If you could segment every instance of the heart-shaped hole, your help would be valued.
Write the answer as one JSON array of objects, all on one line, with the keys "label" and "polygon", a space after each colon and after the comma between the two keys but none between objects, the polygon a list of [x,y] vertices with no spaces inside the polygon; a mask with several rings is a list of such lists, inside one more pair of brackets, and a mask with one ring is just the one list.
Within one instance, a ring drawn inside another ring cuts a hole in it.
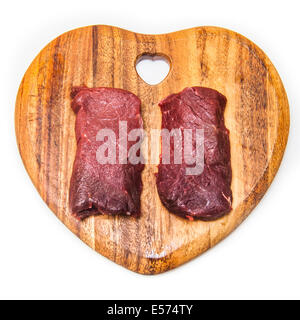
[{"label": "heart-shaped hole", "polygon": [[161,55],[155,55],[143,54],[137,59],[136,66],[136,70],[140,77],[147,83],[151,85],[155,85],[161,82],[165,79],[168,74],[170,69],[170,65],[169,60],[165,57]]}]

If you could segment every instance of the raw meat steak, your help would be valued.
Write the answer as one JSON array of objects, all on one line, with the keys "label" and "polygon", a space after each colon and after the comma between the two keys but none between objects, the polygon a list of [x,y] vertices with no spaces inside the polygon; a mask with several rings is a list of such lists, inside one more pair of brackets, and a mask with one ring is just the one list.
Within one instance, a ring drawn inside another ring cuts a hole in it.
[{"label": "raw meat steak", "polygon": [[[190,220],[198,219],[205,220],[213,220],[231,212],[232,197],[231,184],[232,174],[230,160],[230,151],[229,132],[226,128],[224,122],[224,111],[227,100],[223,95],[213,89],[198,87],[187,88],[177,94],[172,94],[159,103],[162,113],[162,128],[170,131],[175,128],[179,128],[182,136],[184,129],[193,129],[193,135],[196,129],[203,129],[204,137],[204,154],[203,173],[196,175],[186,175],[186,168],[191,166],[186,163],[183,158],[182,164],[174,164],[174,142],[170,141],[170,164],[163,164],[162,158],[158,167],[157,180],[157,187],[160,198],[163,204],[170,212]],[[195,138],[192,145],[193,156],[195,154]],[[162,152],[164,152],[164,147],[162,144]]]},{"label": "raw meat steak", "polygon": [[[106,88],[100,88],[74,87],[71,92],[72,102],[72,108],[76,114],[76,122],[75,127],[77,146],[76,156],[73,167],[73,172],[71,177],[69,198],[72,214],[79,219],[83,219],[89,216],[99,214],[107,214],[111,215],[118,214],[135,216],[139,216],[140,212],[140,197],[142,189],[141,173],[143,169],[144,165],[140,163],[135,165],[130,163],[120,164],[117,157],[116,164],[108,163],[99,163],[97,156],[97,150],[108,138],[98,141],[97,135],[100,129],[110,129],[116,134],[116,154],[119,155],[119,121],[127,121],[127,130],[143,128],[143,124],[140,111],[140,101],[138,97],[131,93],[122,89]],[[128,142],[128,150],[136,142]]]}]

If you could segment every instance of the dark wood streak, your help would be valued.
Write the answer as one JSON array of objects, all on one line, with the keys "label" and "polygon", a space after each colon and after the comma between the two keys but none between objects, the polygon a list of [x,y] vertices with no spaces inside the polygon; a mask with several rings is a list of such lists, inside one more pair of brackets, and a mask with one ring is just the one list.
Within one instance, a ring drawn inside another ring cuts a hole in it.
[{"label": "dark wood streak", "polygon": [[[244,93],[247,88],[244,79],[244,73],[242,68],[244,59],[243,54],[243,48],[242,46],[238,49],[237,66],[236,72],[237,74],[237,78],[239,79],[240,83],[240,101],[241,107],[238,111],[236,117],[238,119],[239,127],[239,132],[241,132],[242,142],[242,146],[246,145],[245,141],[247,137],[247,133],[244,132],[244,118],[247,118],[247,114],[245,114],[245,110],[244,106],[246,105],[245,97]],[[246,176],[247,172],[247,162],[245,162],[246,158],[245,159],[245,154],[243,151],[243,177]],[[244,188],[247,188],[247,185],[245,185]],[[244,192],[245,194],[245,189]]]},{"label": "dark wood streak", "polygon": [[[53,134],[53,130],[58,131],[60,127],[56,127],[57,123],[57,119],[52,119],[54,115],[60,114],[60,108],[61,94],[63,86],[64,63],[64,59],[60,51],[60,41],[59,37],[56,41],[56,44],[54,48],[53,61],[53,68],[52,70],[53,76],[50,81],[49,85],[50,89],[50,95],[46,110],[47,110],[47,151],[46,164],[47,168],[46,173],[46,184],[47,188],[46,199],[46,203],[50,206],[50,198],[49,196],[51,192],[55,192],[57,190],[53,190],[54,184],[58,188],[59,186],[58,173],[60,166],[60,143],[55,140],[60,138],[60,134]],[[50,183],[50,174],[54,174],[56,178],[56,184]],[[51,200],[51,205],[54,203]]]},{"label": "dark wood streak", "polygon": [[95,80],[96,82],[96,77],[98,70],[98,28],[97,26],[93,26],[92,29],[92,40],[93,44],[92,49],[93,70],[93,85],[96,86]]},{"label": "dark wood streak", "polygon": [[[199,70],[201,73],[202,79],[206,78],[208,74],[208,67],[206,63],[205,54],[206,46],[207,32],[204,30],[200,30],[198,34],[197,47],[199,48],[200,54],[200,70]],[[199,47],[199,41],[201,45]]]},{"label": "dark wood streak", "polygon": [[[40,172],[41,166],[41,149],[42,145],[41,141],[42,137],[42,123],[43,119],[42,114],[42,101],[44,90],[43,86],[42,87],[39,83],[38,88],[38,99],[36,129],[36,140],[37,138],[36,148],[37,152],[36,153],[36,157],[38,165],[39,170]],[[41,75],[45,80],[45,75],[44,70],[39,70],[37,82],[39,78]],[[41,56],[39,56],[38,63],[40,66],[41,62]],[[43,81],[43,85],[45,84],[44,79]]]}]

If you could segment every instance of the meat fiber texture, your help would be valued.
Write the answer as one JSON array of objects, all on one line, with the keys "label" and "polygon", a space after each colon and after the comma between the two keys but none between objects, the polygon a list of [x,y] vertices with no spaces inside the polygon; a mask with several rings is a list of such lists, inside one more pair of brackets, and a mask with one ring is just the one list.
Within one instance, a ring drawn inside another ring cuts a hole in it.
[{"label": "meat fiber texture", "polygon": [[[100,129],[109,129],[113,130],[117,138],[117,155],[118,149],[119,121],[127,121],[127,125],[128,131],[139,128],[143,128],[143,122],[141,116],[140,104],[140,99],[132,93],[121,89],[107,88],[98,88],[74,87],[71,92],[72,102],[71,106],[76,115],[76,122],[75,127],[77,146],[77,150],[70,185],[69,200],[72,213],[75,217],[81,220],[92,215],[103,214],[114,215],[118,214],[123,215],[140,216],[140,197],[142,189],[141,173],[144,166],[143,164],[121,164],[117,160],[116,164],[100,164],[97,160],[96,154],[99,147],[103,142],[97,141],[96,137]],[[128,142],[128,150],[131,146],[134,142]]]},{"label": "meat fiber texture", "polygon": [[[174,164],[174,144],[171,139],[170,164],[163,164],[161,159],[158,167],[157,180],[157,187],[160,198],[164,206],[172,213],[190,220],[198,219],[203,220],[213,220],[221,217],[231,211],[232,197],[231,185],[232,173],[230,159],[230,151],[229,132],[226,128],[224,122],[224,111],[226,104],[226,97],[212,89],[200,87],[187,88],[177,94],[172,94],[159,103],[162,113],[162,127],[171,130],[174,128],[181,128],[181,133],[184,128],[189,129],[203,129],[204,135],[204,169],[201,175],[186,175],[186,168],[191,166],[186,164],[184,160],[181,164]],[[193,143],[193,154],[195,154],[195,143]]]}]

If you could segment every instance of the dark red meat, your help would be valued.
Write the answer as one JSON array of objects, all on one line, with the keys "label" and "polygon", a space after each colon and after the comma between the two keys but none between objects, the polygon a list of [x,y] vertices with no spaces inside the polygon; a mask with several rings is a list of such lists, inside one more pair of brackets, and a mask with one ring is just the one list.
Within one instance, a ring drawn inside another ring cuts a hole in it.
[{"label": "dark red meat", "polygon": [[[96,154],[99,147],[103,142],[96,140],[97,133],[104,128],[113,130],[118,138],[119,132],[119,121],[127,121],[128,132],[133,129],[142,128],[143,124],[140,111],[140,99],[131,93],[121,89],[107,88],[96,88],[76,87],[72,89],[71,97],[73,98],[72,104],[72,108],[76,114],[76,123],[75,127],[77,144],[77,150],[70,185],[69,201],[72,212],[75,217],[79,219],[83,219],[89,216],[99,214],[123,214],[135,216],[139,216],[140,212],[140,197],[142,189],[141,173],[145,165],[141,164],[119,164],[118,160],[116,164],[101,164],[97,161]],[[136,142],[128,142],[128,150],[134,143]],[[117,143],[117,155],[119,145]]]},{"label": "dark red meat", "polygon": [[[226,128],[224,122],[224,111],[226,103],[226,98],[221,94],[213,89],[198,87],[187,88],[177,94],[172,94],[159,103],[162,113],[162,127],[170,130],[174,128],[180,128],[183,135],[183,129],[204,129],[204,170],[202,174],[196,175],[186,175],[186,169],[188,165],[183,160],[182,164],[174,164],[174,145],[171,140],[170,164],[164,164],[160,161],[157,176],[157,187],[160,198],[163,204],[170,212],[191,220],[197,219],[206,220],[211,220],[216,219],[230,212],[231,211],[232,197],[231,184],[232,174],[230,160],[230,151],[229,132]],[[193,143],[193,155],[194,153],[195,143]]]}]

